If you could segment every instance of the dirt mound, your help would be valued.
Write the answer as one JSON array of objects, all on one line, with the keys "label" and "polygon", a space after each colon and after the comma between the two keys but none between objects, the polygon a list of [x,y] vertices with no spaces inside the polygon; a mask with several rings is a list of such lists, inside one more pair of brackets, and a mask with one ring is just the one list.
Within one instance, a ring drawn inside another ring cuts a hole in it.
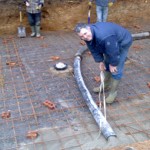
[{"label": "dirt mound", "polygon": [[[81,1],[58,1],[50,1],[46,1],[42,12],[42,31],[63,30],[72,30],[77,22],[87,22],[88,5],[87,1],[83,0],[83,1],[79,0]],[[120,24],[128,28],[135,29],[135,31],[144,31],[148,30],[148,26],[150,25],[150,15],[147,14],[149,14],[150,0],[139,0],[141,1],[133,0],[118,0],[113,6],[109,8],[109,12],[108,21],[115,22]],[[6,33],[10,34],[12,33],[16,33],[19,22],[18,2],[16,1],[15,3],[11,0],[9,4],[4,1],[1,0],[0,3],[1,4],[0,17],[1,22],[0,27],[0,33]],[[28,23],[25,9],[25,5],[23,3],[23,24],[27,29],[28,32],[30,29]],[[96,21],[96,17],[95,4],[92,5],[91,16],[91,22],[95,22]]]}]

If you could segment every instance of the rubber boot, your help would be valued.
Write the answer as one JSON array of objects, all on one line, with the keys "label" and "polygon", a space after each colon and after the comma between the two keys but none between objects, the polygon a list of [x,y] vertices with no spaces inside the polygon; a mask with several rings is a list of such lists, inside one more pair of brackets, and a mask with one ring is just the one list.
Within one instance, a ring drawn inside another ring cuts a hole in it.
[{"label": "rubber boot", "polygon": [[40,34],[40,26],[35,26],[36,32],[36,37],[40,38],[38,37],[42,36]]},{"label": "rubber boot", "polygon": [[116,80],[112,78],[111,80],[110,91],[108,97],[106,99],[106,103],[109,104],[113,103],[117,95],[117,90],[120,80]]},{"label": "rubber boot", "polygon": [[32,32],[30,36],[33,37],[35,37],[36,33],[35,30],[35,26],[31,26],[31,30]]},{"label": "rubber boot", "polygon": [[[104,90],[107,91],[108,91],[110,87],[111,73],[107,71],[105,71],[104,74],[105,77],[104,82]],[[93,89],[94,94],[95,93],[99,93],[100,91],[100,87],[96,87],[94,88]]]}]

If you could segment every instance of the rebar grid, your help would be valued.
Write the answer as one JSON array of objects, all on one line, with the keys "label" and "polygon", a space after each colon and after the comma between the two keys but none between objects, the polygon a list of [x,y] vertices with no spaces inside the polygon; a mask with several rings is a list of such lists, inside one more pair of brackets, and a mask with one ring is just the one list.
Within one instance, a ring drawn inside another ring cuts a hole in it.
[{"label": "rebar grid", "polygon": [[[72,66],[75,53],[79,44],[78,38],[73,33],[59,32],[52,32],[39,39],[31,38],[20,39],[13,37],[5,37],[0,40],[0,50],[1,56],[0,63],[0,72],[4,78],[4,85],[0,89],[0,113],[10,110],[11,114],[10,118],[4,119],[0,118],[0,127],[1,131],[0,138],[0,149],[10,150],[21,149],[42,150],[57,149],[67,150],[78,149],[83,149],[82,145],[89,141],[95,140],[98,135],[99,130],[84,101],[79,91],[73,76],[61,77],[51,73],[49,68],[53,66],[56,62],[61,61],[66,63]],[[131,64],[127,65],[125,71],[125,76],[120,86],[117,101],[113,104],[107,106],[108,121],[111,124],[112,128],[121,130],[126,136],[131,136],[134,142],[148,140],[150,136],[150,119],[149,115],[150,109],[149,100],[150,93],[147,84],[150,80],[148,64],[149,64],[148,53],[147,53],[149,45],[148,40],[143,40],[144,48],[135,55],[132,47],[130,54],[132,58]],[[83,75],[87,86],[91,92],[94,99],[98,102],[98,95],[92,93],[92,89],[94,86],[99,84],[94,81],[94,76],[98,75],[99,70],[91,55],[85,53],[83,57],[82,66]],[[55,109],[51,110],[44,106],[43,102],[48,99],[56,105]],[[28,131],[35,131],[38,133],[38,137],[34,139],[28,139],[27,136]],[[60,60],[52,61],[51,56],[59,56]],[[143,61],[139,63],[137,57],[139,55],[143,57]],[[12,66],[9,62],[15,63]],[[146,57],[143,53],[143,50],[146,54]]]}]

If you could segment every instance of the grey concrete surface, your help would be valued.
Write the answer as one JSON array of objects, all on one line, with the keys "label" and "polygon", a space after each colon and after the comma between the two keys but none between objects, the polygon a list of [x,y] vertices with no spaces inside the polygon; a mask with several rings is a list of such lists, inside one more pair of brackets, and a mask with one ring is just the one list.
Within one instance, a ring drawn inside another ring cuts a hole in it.
[{"label": "grey concrete surface", "polygon": [[[7,119],[0,118],[0,149],[5,150],[11,149],[16,150],[84,150],[105,149],[117,146],[148,140],[150,136],[150,120],[149,116],[150,110],[150,106],[149,102],[150,92],[147,83],[150,82],[150,58],[149,60],[150,54],[150,39],[135,41],[130,49],[129,56],[130,63],[125,68],[125,74],[119,87],[118,95],[115,103],[107,106],[107,119],[117,134],[117,138],[106,141],[100,133],[99,129],[96,124],[86,105],[76,84],[73,73],[69,76],[63,76],[51,73],[50,68],[60,61],[66,63],[71,66],[73,66],[74,56],[78,49],[80,41],[74,33],[70,32],[55,32],[43,33],[44,38],[31,38],[29,37],[20,39],[14,36],[6,36],[0,38],[0,73],[4,79],[4,86],[0,88],[0,113],[10,110],[11,112],[11,117]],[[96,103],[98,100],[98,95],[92,93],[93,87],[100,85],[94,79],[95,76],[99,75],[98,64],[95,63],[92,57],[88,52],[83,55],[82,66],[82,71],[85,82],[93,97]],[[55,103],[56,107],[53,111],[43,105],[44,100],[49,100]],[[28,131],[38,131],[38,137],[34,139],[28,139],[26,136]],[[52,56],[59,56],[60,60],[52,60]],[[15,62],[14,66],[5,65],[8,62]]]}]

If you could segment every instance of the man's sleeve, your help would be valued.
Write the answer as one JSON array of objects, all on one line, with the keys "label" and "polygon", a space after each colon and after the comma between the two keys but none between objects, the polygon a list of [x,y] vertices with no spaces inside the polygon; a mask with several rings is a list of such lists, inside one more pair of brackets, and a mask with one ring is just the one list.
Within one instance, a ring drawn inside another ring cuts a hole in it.
[{"label": "man's sleeve", "polygon": [[105,52],[106,54],[109,58],[109,63],[113,66],[117,66],[119,64],[120,56],[119,48],[116,36],[109,36],[111,37],[107,37],[105,40]]},{"label": "man's sleeve", "polygon": [[96,63],[97,62],[103,62],[104,58],[102,53],[100,53],[96,50],[90,46],[88,45],[87,45]]}]

